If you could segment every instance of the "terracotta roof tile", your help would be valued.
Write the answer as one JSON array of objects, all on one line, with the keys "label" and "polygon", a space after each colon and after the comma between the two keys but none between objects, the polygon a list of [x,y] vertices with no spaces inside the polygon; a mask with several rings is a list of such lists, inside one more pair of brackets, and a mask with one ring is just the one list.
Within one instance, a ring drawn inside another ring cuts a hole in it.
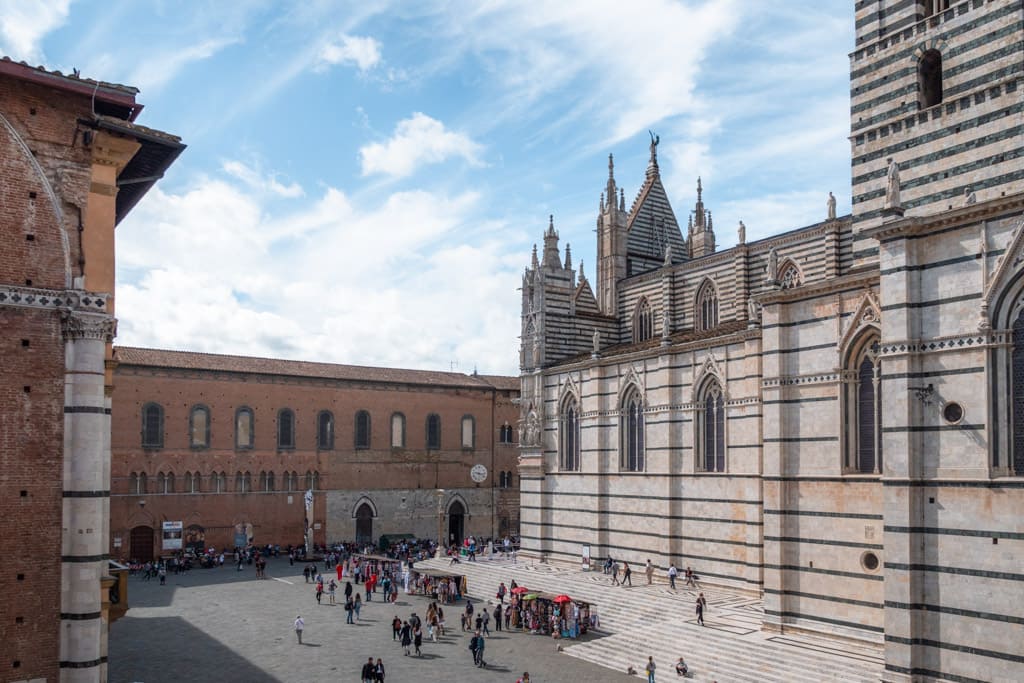
[{"label": "terracotta roof tile", "polygon": [[216,354],[117,346],[114,350],[114,357],[120,364],[125,365],[285,376],[356,381],[412,384],[435,386],[478,388],[519,388],[519,379],[514,377],[492,376],[473,376],[460,373],[336,364]]}]

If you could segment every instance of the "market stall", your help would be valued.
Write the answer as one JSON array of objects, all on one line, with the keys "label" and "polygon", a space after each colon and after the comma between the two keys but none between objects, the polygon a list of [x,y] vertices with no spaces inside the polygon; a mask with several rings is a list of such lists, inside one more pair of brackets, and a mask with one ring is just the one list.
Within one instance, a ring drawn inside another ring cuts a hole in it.
[{"label": "market stall", "polygon": [[401,560],[380,555],[372,554],[357,554],[351,555],[350,562],[357,562],[361,569],[361,572],[364,579],[372,575],[375,575],[381,578],[388,576],[392,578],[399,577],[401,574],[402,564]]},{"label": "market stall", "polygon": [[459,600],[466,594],[467,587],[466,576],[450,572],[430,569],[421,569],[413,567],[409,571],[408,593],[428,596],[442,604],[450,604]]},{"label": "market stall", "polygon": [[555,638],[575,638],[587,632],[590,626],[591,608],[590,604],[581,600],[575,600],[566,595],[557,595],[541,592],[530,592],[524,590],[513,597],[513,617],[515,625],[536,634],[549,635]]}]

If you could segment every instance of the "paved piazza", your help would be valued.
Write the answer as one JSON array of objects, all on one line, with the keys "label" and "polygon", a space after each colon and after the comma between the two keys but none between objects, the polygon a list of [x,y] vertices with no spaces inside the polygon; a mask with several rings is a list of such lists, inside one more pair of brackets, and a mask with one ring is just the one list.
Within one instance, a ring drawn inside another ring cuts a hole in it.
[{"label": "paved piazza", "polygon": [[[361,667],[368,656],[383,658],[388,682],[465,680],[512,683],[527,669],[534,681],[628,681],[637,679],[558,652],[555,642],[544,637],[515,632],[494,632],[485,649],[486,670],[474,668],[468,646],[469,634],[460,632],[458,616],[465,602],[445,608],[450,633],[436,644],[425,641],[422,658],[404,657],[400,646],[392,641],[390,624],[395,614],[406,619],[412,611],[423,616],[430,600],[400,592],[397,604],[387,606],[375,600],[363,606],[359,624],[347,626],[342,606],[317,606],[312,585],[304,583],[300,564],[290,567],[286,558],[269,561],[266,580],[256,580],[252,566],[239,573],[230,566],[214,570],[196,569],[181,575],[168,575],[165,587],[155,579],[130,578],[130,612],[110,628],[110,682],[115,683],[177,681],[182,679],[258,683],[301,681],[358,682]],[[305,618],[304,646],[297,645],[292,623],[298,613]],[[471,599],[482,596],[469,584]]]},{"label": "paved piazza", "polygon": [[[881,643],[831,640],[812,635],[774,634],[760,630],[762,601],[743,593],[702,585],[709,604],[704,628],[696,624],[692,605],[698,593],[681,585],[673,592],[661,576],[649,587],[640,567],[634,568],[633,587],[617,588],[599,571],[585,573],[570,567],[501,561],[462,563],[471,598],[478,604],[493,596],[499,581],[515,581],[534,590],[566,593],[592,602],[601,618],[601,633],[576,641],[559,641],[519,632],[497,632],[487,641],[487,670],[474,669],[468,649],[468,634],[458,631],[458,615],[464,602],[449,608],[447,621],[456,628],[436,644],[425,642],[422,658],[404,657],[400,646],[391,640],[391,618],[426,613],[427,599],[401,594],[395,607],[374,601],[364,606],[360,623],[347,626],[342,606],[316,606],[312,584],[305,584],[300,565],[290,567],[285,558],[270,561],[267,580],[255,580],[253,569],[194,570],[181,576],[169,575],[166,586],[132,577],[130,591],[132,609],[112,627],[110,643],[110,681],[117,683],[169,681],[198,672],[220,681],[358,681],[361,666],[368,656],[383,658],[390,682],[467,680],[513,682],[527,669],[535,682],[573,681],[612,682],[638,680],[624,673],[629,665],[642,674],[647,655],[654,655],[660,681],[676,679],[672,663],[683,654],[694,671],[694,682],[782,681],[816,683],[822,681],[878,681],[882,675]],[[297,645],[292,624],[297,613],[306,620],[305,645]],[[434,560],[421,565],[447,569],[448,562]]]}]

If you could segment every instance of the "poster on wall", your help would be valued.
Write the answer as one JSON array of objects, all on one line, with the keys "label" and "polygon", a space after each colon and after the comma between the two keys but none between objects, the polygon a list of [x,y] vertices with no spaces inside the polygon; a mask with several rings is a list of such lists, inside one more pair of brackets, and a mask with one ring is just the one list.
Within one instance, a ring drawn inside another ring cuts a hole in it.
[{"label": "poster on wall", "polygon": [[591,553],[591,546],[588,544],[582,546],[582,571],[589,571],[590,567]]},{"label": "poster on wall", "polygon": [[183,522],[179,521],[166,521],[162,523],[162,548],[165,550],[178,550],[182,549]]}]

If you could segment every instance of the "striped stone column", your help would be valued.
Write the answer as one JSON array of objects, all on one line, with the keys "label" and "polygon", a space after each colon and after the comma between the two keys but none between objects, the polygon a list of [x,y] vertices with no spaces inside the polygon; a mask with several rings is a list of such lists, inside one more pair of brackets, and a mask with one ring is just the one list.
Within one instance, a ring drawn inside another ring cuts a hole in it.
[{"label": "striped stone column", "polygon": [[63,480],[62,573],[60,650],[61,680],[70,683],[106,681],[107,676],[106,626],[101,615],[101,577],[107,573],[110,477],[110,404],[105,392],[105,348],[115,335],[116,321],[111,315],[73,311],[65,314],[63,324],[65,345],[64,456]]}]

